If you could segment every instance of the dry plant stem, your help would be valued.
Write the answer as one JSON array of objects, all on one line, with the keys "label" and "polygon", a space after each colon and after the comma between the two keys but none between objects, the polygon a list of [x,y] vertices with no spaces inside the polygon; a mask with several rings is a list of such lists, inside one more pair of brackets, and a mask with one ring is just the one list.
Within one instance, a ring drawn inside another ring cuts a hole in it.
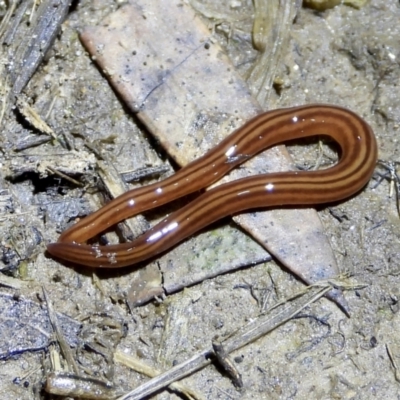
[{"label": "dry plant stem", "polygon": [[[303,295],[297,295],[289,301],[282,302],[276,305],[265,314],[249,324],[241,328],[235,333],[221,343],[224,347],[227,354],[244,346],[250,343],[291,319],[303,309],[310,304],[323,296],[332,289],[331,285],[327,284],[323,286],[315,286],[309,287]],[[176,381],[181,379],[206,366],[211,363],[214,354],[211,346],[182,363],[172,368],[168,371],[152,379],[141,386],[121,397],[117,400],[139,400],[154,393]]]},{"label": "dry plant stem", "polygon": [[256,48],[260,50],[259,56],[247,78],[247,82],[253,95],[263,107],[267,106],[269,95],[271,91],[272,84],[276,74],[276,69],[280,61],[283,50],[288,48],[288,44],[291,26],[292,22],[296,15],[301,3],[299,0],[283,0],[278,2],[265,0],[257,0],[255,3],[255,16],[253,28],[253,41]]},{"label": "dry plant stem", "polygon": [[70,369],[76,374],[80,373],[79,372],[77,365],[70,351],[70,347],[65,340],[58,323],[57,318],[47,294],[45,289],[43,286],[43,293],[47,306],[49,318],[53,327],[55,333],[59,344],[63,354],[67,362]]},{"label": "dry plant stem", "polygon": [[[19,290],[28,288],[30,284],[35,285],[35,283],[23,281],[3,274],[0,274],[0,286],[4,286],[5,287],[14,289]],[[0,219],[0,223],[1,222],[5,221],[2,219]]]},{"label": "dry plant stem", "polygon": [[47,165],[47,170],[53,174],[57,175],[66,180],[79,187],[83,187],[83,184],[67,175],[61,172],[56,170],[55,168],[48,166]]},{"label": "dry plant stem", "polygon": [[[22,3],[22,4],[16,12],[17,1],[12,1],[14,2],[10,2],[9,6],[5,15],[4,15],[0,25],[0,35],[3,39],[3,44],[10,45],[11,42],[16,29],[26,10],[28,2],[26,1]],[[10,22],[11,18],[14,14],[14,21],[11,25]],[[7,30],[7,36],[5,34]]]},{"label": "dry plant stem", "polygon": [[[117,350],[114,354],[114,360],[140,373],[153,378],[162,373],[158,370],[145,364],[139,360],[129,355],[123,353]],[[168,386],[170,390],[180,393],[185,396],[189,399],[195,399],[200,400],[204,399],[202,395],[183,385],[179,383],[175,382]]]},{"label": "dry plant stem", "polygon": [[143,179],[152,178],[157,178],[170,171],[170,167],[166,165],[161,165],[159,166],[147,167],[143,167],[132,171],[128,171],[122,172],[120,174],[125,182],[129,183],[134,182],[138,182]]},{"label": "dry plant stem", "polygon": [[223,368],[226,373],[231,379],[234,385],[238,388],[242,388],[243,386],[242,376],[229,356],[225,350],[222,344],[215,340],[212,343],[214,355],[218,364]]},{"label": "dry plant stem", "polygon": [[33,27],[30,38],[23,47],[23,54],[17,54],[17,61],[19,68],[16,68],[18,75],[14,76],[13,92],[17,95],[22,91],[29,81],[31,77],[43,59],[59,30],[68,12],[70,4],[70,0],[45,0],[40,5],[37,10],[32,23]]},{"label": "dry plant stem", "polygon": [[[98,160],[97,162],[99,175],[111,198],[115,198],[127,191],[128,187],[117,170],[116,166],[112,162],[108,161],[104,161]],[[140,235],[149,228],[143,215],[139,215],[134,218],[127,219],[124,222],[130,230],[132,235],[136,236]]]},{"label": "dry plant stem", "polygon": [[47,393],[70,398],[101,400],[108,400],[115,399],[118,395],[115,389],[104,382],[93,378],[85,378],[68,373],[52,372],[47,375],[46,383],[44,388]]},{"label": "dry plant stem", "polygon": [[[29,137],[15,144],[14,150],[15,152],[19,152],[30,148],[39,146],[48,142],[51,141],[51,137],[42,135],[38,137]],[[1,115],[0,117],[0,125],[2,120]]]}]

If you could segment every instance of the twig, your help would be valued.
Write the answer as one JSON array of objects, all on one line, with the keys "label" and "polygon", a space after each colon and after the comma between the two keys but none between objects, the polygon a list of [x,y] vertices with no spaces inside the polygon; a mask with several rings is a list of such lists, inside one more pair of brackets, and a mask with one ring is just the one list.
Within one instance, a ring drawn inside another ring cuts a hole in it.
[{"label": "twig", "polygon": [[59,176],[64,179],[79,187],[83,187],[83,184],[80,182],[63,173],[60,171],[56,170],[56,169],[49,166],[47,166],[46,169],[50,172],[54,174]]},{"label": "twig", "polygon": [[[161,372],[156,369],[145,364],[139,360],[129,355],[123,353],[117,350],[114,355],[114,359],[115,361],[125,365],[134,370],[140,373],[148,376],[152,378],[161,374]],[[203,398],[200,394],[187,387],[180,383],[175,382],[168,386],[173,391],[178,392],[185,396],[189,399],[193,399],[202,400]]]}]

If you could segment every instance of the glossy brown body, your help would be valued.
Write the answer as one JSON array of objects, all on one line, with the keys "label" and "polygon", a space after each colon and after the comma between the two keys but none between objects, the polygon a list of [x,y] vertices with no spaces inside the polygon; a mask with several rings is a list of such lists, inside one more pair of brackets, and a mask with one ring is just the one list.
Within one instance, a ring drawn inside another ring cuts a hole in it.
[{"label": "glossy brown body", "polygon": [[[48,245],[48,252],[56,257],[86,266],[111,268],[127,266],[143,261],[165,251],[194,233],[221,218],[255,208],[272,207],[291,205],[313,205],[333,202],[345,199],[362,189],[371,177],[377,161],[377,147],[374,135],[368,124],[353,112],[336,106],[320,105],[310,105],[266,112],[252,119],[203,156],[180,170],[174,175],[160,182],[124,193],[94,213],[85,218],[64,232],[57,242]],[[87,240],[125,219],[211,185],[235,167],[266,148],[288,141],[317,135],[328,136],[340,145],[341,151],[339,163],[327,169],[315,171],[292,171],[257,175],[230,182],[206,191],[184,207],[170,215],[164,220],[133,241],[116,245],[102,246],[82,244]]]}]

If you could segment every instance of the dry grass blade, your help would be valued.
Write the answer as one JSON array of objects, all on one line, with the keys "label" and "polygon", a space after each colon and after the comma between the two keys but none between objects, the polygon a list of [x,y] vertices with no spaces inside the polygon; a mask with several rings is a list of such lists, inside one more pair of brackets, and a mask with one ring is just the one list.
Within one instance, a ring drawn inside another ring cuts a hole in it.
[{"label": "dry grass blade", "polygon": [[254,45],[260,52],[257,60],[247,78],[247,82],[254,97],[256,97],[260,104],[266,104],[268,98],[271,92],[272,84],[276,74],[276,69],[281,59],[282,53],[287,48],[287,44],[290,36],[290,27],[295,16],[300,6],[299,0],[286,0],[278,2],[273,2],[266,0],[258,0],[254,2],[255,4],[255,15],[253,27],[253,41]]}]

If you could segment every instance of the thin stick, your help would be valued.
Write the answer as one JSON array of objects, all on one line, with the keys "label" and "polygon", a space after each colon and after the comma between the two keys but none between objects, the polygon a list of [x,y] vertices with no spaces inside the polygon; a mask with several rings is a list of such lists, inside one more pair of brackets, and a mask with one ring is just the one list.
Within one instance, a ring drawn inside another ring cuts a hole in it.
[{"label": "thin stick", "polygon": [[[115,361],[127,366],[132,369],[138,372],[148,376],[152,378],[158,376],[163,373],[153,368],[131,356],[123,353],[117,350],[114,354],[114,359]],[[185,386],[178,382],[175,382],[168,386],[170,390],[181,393],[184,396],[189,399],[198,400],[203,400],[203,398],[200,394]]]}]

